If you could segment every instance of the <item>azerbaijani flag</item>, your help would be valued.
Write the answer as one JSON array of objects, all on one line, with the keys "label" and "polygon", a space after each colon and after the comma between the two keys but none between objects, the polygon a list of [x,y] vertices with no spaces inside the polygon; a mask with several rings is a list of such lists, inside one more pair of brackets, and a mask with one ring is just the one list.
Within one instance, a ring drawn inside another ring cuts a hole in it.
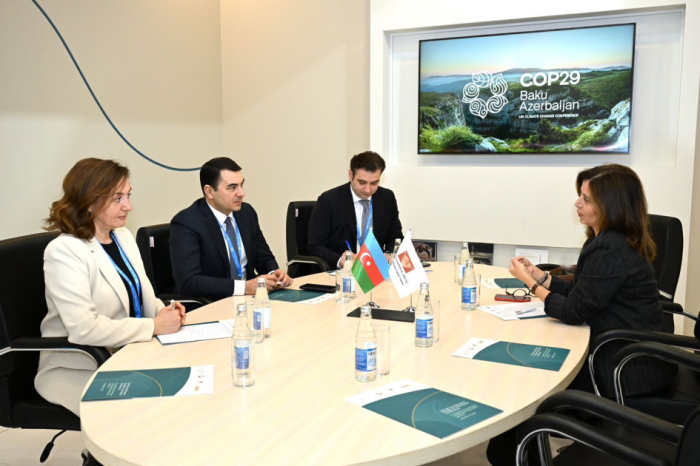
[{"label": "azerbaijani flag", "polygon": [[365,294],[386,280],[389,276],[389,266],[380,247],[375,238],[371,229],[370,229],[364,242],[357,255],[357,258],[352,267],[352,272],[357,282]]}]

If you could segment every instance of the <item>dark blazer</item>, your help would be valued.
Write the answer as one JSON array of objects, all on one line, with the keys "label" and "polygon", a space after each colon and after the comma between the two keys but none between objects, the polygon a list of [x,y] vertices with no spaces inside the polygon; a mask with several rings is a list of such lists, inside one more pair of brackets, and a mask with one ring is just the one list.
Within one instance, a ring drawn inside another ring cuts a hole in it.
[{"label": "dark blazer", "polygon": [[[587,240],[579,257],[573,281],[568,283],[553,276],[550,286],[550,293],[545,301],[545,313],[568,324],[581,324],[585,322],[590,325],[592,340],[604,331],[620,328],[659,331],[664,331],[663,311],[659,301],[659,294],[653,267],[640,253],[628,245],[625,235],[619,232],[607,230],[600,233],[596,238]],[[633,395],[656,390],[669,383],[675,374],[676,368],[649,358],[643,358],[627,365],[623,374],[623,388],[626,394]],[[602,347],[596,355],[596,381],[603,396],[614,397],[612,377],[613,371],[612,359],[615,353],[627,343],[613,342]]]},{"label": "dark blazer", "polygon": [[[234,282],[231,278],[229,257],[221,229],[213,213],[204,198],[200,198],[189,207],[178,213],[171,221],[170,242],[170,252],[174,279],[179,293],[191,296],[201,296],[213,299],[220,299],[232,296],[234,292]],[[246,273],[249,280],[257,275],[264,274],[279,268],[261,230],[255,210],[248,203],[242,203],[241,210],[233,213],[240,232],[247,259]]]},{"label": "dark blazer", "polygon": [[[342,253],[347,250],[346,241],[355,249],[357,242],[357,223],[351,191],[350,182],[325,192],[319,197],[310,219],[308,237],[308,254],[315,256],[319,256],[325,259],[331,267],[335,267]],[[397,204],[394,194],[391,190],[379,187],[372,197],[373,209],[373,233],[383,251],[393,252],[395,239],[403,239]]]}]

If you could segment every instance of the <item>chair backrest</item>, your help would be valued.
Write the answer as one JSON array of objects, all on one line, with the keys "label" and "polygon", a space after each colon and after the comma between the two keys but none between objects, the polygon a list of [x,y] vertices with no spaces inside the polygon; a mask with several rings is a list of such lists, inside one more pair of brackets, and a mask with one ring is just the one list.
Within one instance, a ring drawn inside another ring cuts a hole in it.
[{"label": "chair backrest", "polygon": [[683,431],[677,452],[677,456],[675,464],[678,466],[696,466],[700,461],[700,442],[697,441],[700,439],[700,407],[689,415],[683,427]]},{"label": "chair backrest", "polygon": [[170,224],[160,224],[140,228],[137,232],[136,240],[144,265],[146,273],[153,287],[156,296],[166,293],[176,293],[176,288],[172,272],[172,268],[169,248]]},{"label": "chair backrest", "polygon": [[[45,286],[43,268],[43,256],[46,245],[60,234],[52,232],[31,235],[0,241],[0,348],[6,348],[16,339],[22,337],[41,337],[40,326],[41,322],[48,312],[45,297]],[[10,420],[13,400],[20,395],[35,393],[33,383],[38,367],[38,352],[36,353],[10,353],[0,357],[0,425],[11,425]]]},{"label": "chair backrest", "polygon": [[286,225],[287,257],[287,261],[290,261],[293,257],[301,255],[308,255],[308,228],[311,215],[317,201],[295,201],[290,203],[287,210]]},{"label": "chair backrest", "polygon": [[651,231],[651,235],[657,247],[657,254],[653,264],[659,289],[661,294],[660,300],[664,301],[673,302],[674,297],[680,273],[683,250],[683,235],[682,224],[678,218],[650,214]]}]

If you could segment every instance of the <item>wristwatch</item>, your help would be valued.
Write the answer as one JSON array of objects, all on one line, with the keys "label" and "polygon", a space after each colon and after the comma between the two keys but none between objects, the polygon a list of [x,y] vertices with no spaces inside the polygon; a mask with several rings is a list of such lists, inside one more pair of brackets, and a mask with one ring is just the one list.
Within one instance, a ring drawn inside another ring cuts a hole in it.
[{"label": "wristwatch", "polygon": [[540,285],[544,285],[544,284],[547,280],[549,276],[549,272],[545,272],[543,276],[540,280],[537,280],[537,284]]}]

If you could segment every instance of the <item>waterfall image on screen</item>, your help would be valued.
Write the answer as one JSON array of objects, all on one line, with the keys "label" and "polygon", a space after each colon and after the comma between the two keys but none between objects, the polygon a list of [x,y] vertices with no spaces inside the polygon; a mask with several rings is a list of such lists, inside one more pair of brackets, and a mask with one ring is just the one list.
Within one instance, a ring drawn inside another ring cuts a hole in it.
[{"label": "waterfall image on screen", "polygon": [[420,41],[419,76],[418,151],[422,154],[536,153],[629,153],[635,35],[635,24],[618,25],[429,40]]}]

